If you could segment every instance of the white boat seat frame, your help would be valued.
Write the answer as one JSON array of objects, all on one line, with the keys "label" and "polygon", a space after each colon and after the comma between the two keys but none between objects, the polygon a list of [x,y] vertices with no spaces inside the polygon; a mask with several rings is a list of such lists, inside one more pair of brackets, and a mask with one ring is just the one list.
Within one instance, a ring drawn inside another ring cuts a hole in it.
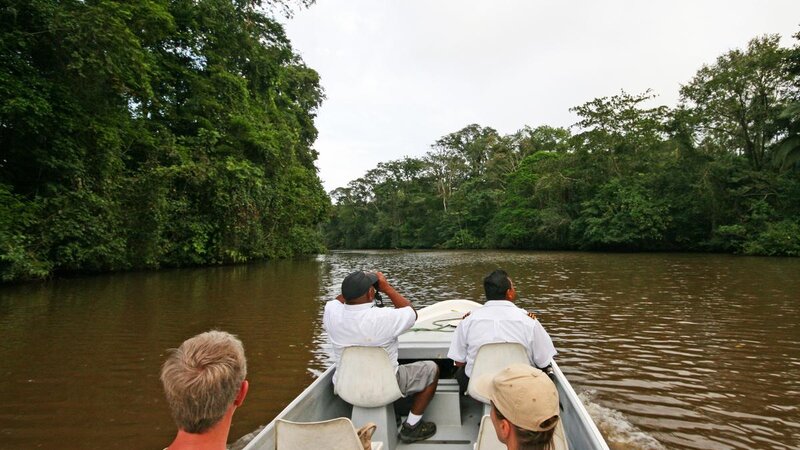
[{"label": "white boat seat frame", "polygon": [[[277,418],[275,426],[276,450],[318,449],[323,450],[363,450],[362,446],[353,423],[346,416],[329,420],[314,422],[295,422]],[[372,441],[371,450],[383,450],[383,443],[379,441]]]},{"label": "white boat seat frame", "polygon": [[351,418],[353,422],[361,424],[374,421],[378,426],[373,437],[378,441],[385,442],[388,448],[395,448],[397,437],[397,428],[393,402],[404,396],[399,388],[394,368],[385,349],[380,347],[353,346],[344,349],[337,369],[335,388],[335,393],[353,406]]},{"label": "white boat seat frame", "polygon": [[506,450],[506,445],[500,442],[498,438],[492,421],[490,415],[484,415],[481,419],[477,438],[475,446],[474,445],[475,450]]}]

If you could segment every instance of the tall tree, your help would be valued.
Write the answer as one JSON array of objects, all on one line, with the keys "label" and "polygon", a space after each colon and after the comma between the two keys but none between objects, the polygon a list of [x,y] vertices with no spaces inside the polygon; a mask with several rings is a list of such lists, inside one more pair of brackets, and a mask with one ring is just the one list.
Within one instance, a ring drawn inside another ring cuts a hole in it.
[{"label": "tall tree", "polygon": [[698,126],[697,141],[707,148],[729,151],[746,157],[751,167],[756,170],[763,169],[771,157],[770,152],[786,130],[777,119],[780,113],[787,105],[790,98],[796,97],[800,84],[800,78],[786,69],[788,50],[779,46],[780,37],[776,35],[767,35],[752,39],[745,50],[733,50],[719,57],[715,64],[702,67],[692,80],[680,89],[682,106],[693,112]]}]

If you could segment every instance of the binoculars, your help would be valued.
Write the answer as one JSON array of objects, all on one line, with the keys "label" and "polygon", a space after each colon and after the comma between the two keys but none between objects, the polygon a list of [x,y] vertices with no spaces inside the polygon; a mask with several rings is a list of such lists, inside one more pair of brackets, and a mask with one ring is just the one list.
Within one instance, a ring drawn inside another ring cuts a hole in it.
[{"label": "binoculars", "polygon": [[385,306],[378,286],[379,286],[379,282],[377,280],[376,282],[372,284],[375,290],[375,295],[374,299],[376,308],[377,307],[383,307]]}]

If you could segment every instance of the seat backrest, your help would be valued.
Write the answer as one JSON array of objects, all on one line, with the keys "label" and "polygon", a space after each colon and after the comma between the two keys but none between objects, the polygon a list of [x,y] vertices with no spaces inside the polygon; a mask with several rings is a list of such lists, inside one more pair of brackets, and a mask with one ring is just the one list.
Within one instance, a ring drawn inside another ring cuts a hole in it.
[{"label": "seat backrest", "polygon": [[381,407],[390,404],[399,398],[403,397],[398,385],[394,368],[385,349],[381,347],[371,347],[355,346],[344,348],[339,365],[336,369],[335,393],[351,405],[367,408]]},{"label": "seat backrest", "polygon": [[506,450],[506,445],[500,442],[497,437],[493,423],[490,416],[484,415],[481,420],[475,450]]},{"label": "seat backrest", "polygon": [[526,364],[530,364],[526,348],[522,345],[518,343],[492,343],[483,345],[479,349],[473,366],[467,391],[470,396],[484,403],[489,403],[489,399],[485,398],[476,392],[474,388],[474,381],[484,376],[493,375],[509,365],[519,363]]},{"label": "seat backrest", "polygon": [[352,423],[349,418],[341,417],[325,421],[300,423],[280,419],[276,419],[275,432],[276,450],[318,449],[331,450],[364,450]]}]

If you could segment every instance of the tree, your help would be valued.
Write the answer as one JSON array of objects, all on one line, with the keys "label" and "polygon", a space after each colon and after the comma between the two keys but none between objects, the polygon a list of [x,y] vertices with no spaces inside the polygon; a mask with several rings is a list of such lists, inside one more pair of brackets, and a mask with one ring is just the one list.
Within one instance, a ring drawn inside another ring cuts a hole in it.
[{"label": "tree", "polygon": [[658,248],[658,243],[662,241],[669,224],[668,205],[640,186],[634,183],[627,183],[618,179],[612,179],[601,187],[597,194],[591,199],[583,203],[583,209],[580,219],[573,223],[573,229],[582,237],[583,247],[621,250],[638,250],[646,248]]},{"label": "tree", "polygon": [[314,167],[315,113],[323,98],[317,73],[305,66],[293,50],[280,24],[264,12],[267,8],[289,9],[290,0],[272,2],[215,0],[158,2],[149,1],[11,0],[0,11],[0,159],[0,211],[14,211],[14,219],[0,221],[0,232],[8,244],[0,245],[0,277],[11,279],[46,276],[54,271],[111,270],[139,267],[235,262],[319,251],[323,247],[316,228],[326,215],[329,202]]},{"label": "tree", "polygon": [[457,186],[462,182],[467,165],[466,161],[463,158],[454,148],[437,144],[432,146],[432,150],[426,155],[425,159],[432,177],[435,181],[436,189],[441,201],[443,211],[447,212],[449,200]]},{"label": "tree", "polygon": [[680,89],[682,106],[692,112],[698,125],[696,141],[707,148],[730,152],[746,157],[752,169],[761,170],[771,158],[775,145],[787,130],[777,119],[780,113],[786,106],[789,99],[796,95],[800,85],[798,76],[786,70],[788,50],[780,47],[778,35],[767,35],[751,40],[745,50],[733,50],[719,57],[715,64],[701,68],[692,80]]},{"label": "tree", "polygon": [[577,113],[581,119],[574,126],[580,129],[580,133],[574,136],[573,143],[590,152],[637,153],[643,149],[649,148],[666,138],[664,124],[669,110],[664,106],[646,108],[642,105],[656,97],[648,89],[645,93],[632,95],[623,91],[618,95],[598,98],[579,106],[570,109],[570,111]]},{"label": "tree", "polygon": [[[785,171],[789,170],[793,167],[797,168],[800,164],[800,89],[793,91],[793,96],[779,117],[781,120],[785,121],[785,126],[787,131],[786,135],[777,145],[773,157],[773,165],[780,171]],[[788,54],[787,59],[786,69],[795,80],[800,79],[800,31],[793,36],[798,42]]]}]

